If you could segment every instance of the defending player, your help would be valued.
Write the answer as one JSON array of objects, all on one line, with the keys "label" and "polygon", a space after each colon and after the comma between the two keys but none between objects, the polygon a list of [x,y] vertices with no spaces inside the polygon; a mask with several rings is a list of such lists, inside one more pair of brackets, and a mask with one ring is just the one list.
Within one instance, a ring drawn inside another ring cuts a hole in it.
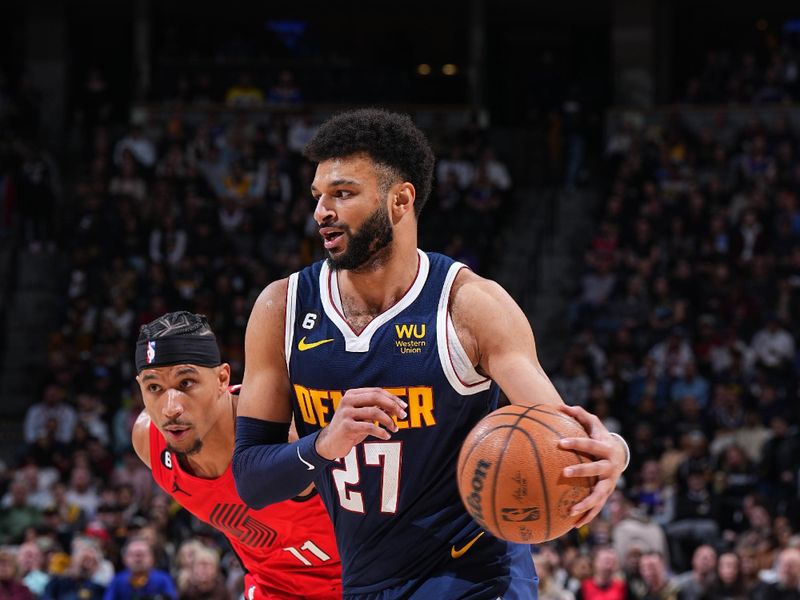
[{"label": "defending player", "polygon": [[234,443],[234,427],[237,404],[237,388],[229,388],[230,366],[222,362],[216,340],[205,317],[186,312],[174,312],[165,315],[142,327],[136,348],[135,360],[145,408],[136,422],[132,434],[133,445],[141,460],[150,467],[158,485],[191,513],[224,533],[245,568],[245,596],[248,600],[299,599],[303,598],[330,599],[341,597],[340,563],[329,517],[317,493],[312,490],[309,494],[256,510],[249,509],[237,495],[230,466]]},{"label": "defending player", "polygon": [[[456,487],[455,466],[461,443],[476,422],[496,407],[500,387],[514,404],[564,403],[539,365],[531,328],[522,311],[502,288],[444,256],[417,249],[417,218],[430,191],[434,159],[427,140],[406,116],[371,109],[344,113],[325,122],[305,151],[318,164],[311,191],[317,203],[314,215],[329,259],[266,287],[254,306],[247,329],[245,374],[237,421],[234,475],[239,492],[248,505],[259,506],[294,495],[313,479],[333,519],[343,565],[344,596],[348,598],[535,598],[537,586],[528,547],[504,542],[482,532],[463,507]],[[627,460],[625,440],[615,439],[596,417],[578,408],[563,408],[586,427],[591,439],[565,439],[560,445],[590,454],[596,460],[573,468],[566,476],[599,478],[591,495],[573,508],[583,523],[592,520],[613,490]],[[293,411],[300,441],[285,444]]]}]

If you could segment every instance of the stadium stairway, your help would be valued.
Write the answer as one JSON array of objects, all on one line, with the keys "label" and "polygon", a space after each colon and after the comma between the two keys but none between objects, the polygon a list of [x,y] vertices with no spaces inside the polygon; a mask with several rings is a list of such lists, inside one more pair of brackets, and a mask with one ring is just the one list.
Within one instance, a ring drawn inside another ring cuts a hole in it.
[{"label": "stadium stairway", "polygon": [[2,343],[0,367],[0,458],[9,458],[23,441],[21,423],[28,406],[37,401],[44,367],[47,361],[48,335],[57,325],[58,311],[57,307],[60,290],[59,255],[54,253],[33,253],[21,249],[15,252],[13,247],[0,256],[6,259],[5,267],[0,265],[4,285],[2,319]]},{"label": "stadium stairway", "polygon": [[535,275],[531,291],[531,298],[525,309],[534,328],[540,362],[548,373],[554,372],[559,366],[570,337],[567,313],[569,306],[574,300],[583,264],[583,255],[594,229],[593,208],[596,202],[596,195],[589,191],[576,189],[569,191],[561,189],[549,192],[548,202],[551,212],[550,219],[546,218],[539,245],[533,257]]}]

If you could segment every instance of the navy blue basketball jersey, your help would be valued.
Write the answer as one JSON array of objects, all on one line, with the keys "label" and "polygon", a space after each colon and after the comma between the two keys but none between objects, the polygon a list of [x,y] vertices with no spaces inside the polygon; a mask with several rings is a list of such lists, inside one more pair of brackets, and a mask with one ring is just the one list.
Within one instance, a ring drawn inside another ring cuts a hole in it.
[{"label": "navy blue basketball jersey", "polygon": [[394,306],[371,321],[361,333],[353,331],[343,314],[336,273],[323,260],[289,277],[286,314],[285,349],[296,426],[300,436],[311,434],[329,423],[343,394],[350,388],[382,387],[407,402],[407,419],[397,420],[399,431],[388,441],[369,437],[345,456],[323,470],[314,480],[333,521],[342,564],[344,596],[361,594],[379,597],[382,590],[401,589],[403,598],[415,595],[416,581],[455,581],[436,590],[438,597],[462,597],[494,599],[506,593],[512,579],[523,579],[531,595],[512,594],[503,597],[535,598],[535,576],[528,546],[506,543],[483,532],[464,509],[457,489],[456,462],[462,442],[475,423],[497,406],[499,391],[496,384],[476,372],[455,333],[448,310],[451,285],[462,266],[443,255],[418,252],[418,271],[414,283]]}]

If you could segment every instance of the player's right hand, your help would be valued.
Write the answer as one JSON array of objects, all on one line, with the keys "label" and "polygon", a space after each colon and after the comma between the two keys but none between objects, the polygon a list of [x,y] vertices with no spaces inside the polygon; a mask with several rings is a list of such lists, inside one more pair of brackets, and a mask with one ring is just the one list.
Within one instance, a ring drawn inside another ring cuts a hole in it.
[{"label": "player's right hand", "polygon": [[348,390],[341,399],[329,424],[323,428],[316,440],[316,449],[319,455],[330,460],[346,456],[352,448],[369,436],[389,441],[392,432],[396,432],[398,428],[392,417],[402,419],[406,418],[406,403],[382,388],[373,387]]}]

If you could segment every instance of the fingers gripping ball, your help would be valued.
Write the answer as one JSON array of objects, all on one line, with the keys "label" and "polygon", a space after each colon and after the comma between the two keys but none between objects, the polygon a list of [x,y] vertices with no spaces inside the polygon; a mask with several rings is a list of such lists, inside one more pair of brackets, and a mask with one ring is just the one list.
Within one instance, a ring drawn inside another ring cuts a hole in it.
[{"label": "fingers gripping ball", "polygon": [[596,478],[563,477],[564,467],[592,461],[591,457],[582,453],[558,448],[558,440],[568,437],[588,437],[584,429],[578,422],[551,405],[540,404],[528,407],[513,405],[496,410],[481,420],[466,437],[460,452],[457,468],[457,481],[462,500],[475,521],[495,536],[512,542],[532,544],[556,538],[567,532],[579,521],[582,515],[570,516],[570,508],[590,494]]}]

